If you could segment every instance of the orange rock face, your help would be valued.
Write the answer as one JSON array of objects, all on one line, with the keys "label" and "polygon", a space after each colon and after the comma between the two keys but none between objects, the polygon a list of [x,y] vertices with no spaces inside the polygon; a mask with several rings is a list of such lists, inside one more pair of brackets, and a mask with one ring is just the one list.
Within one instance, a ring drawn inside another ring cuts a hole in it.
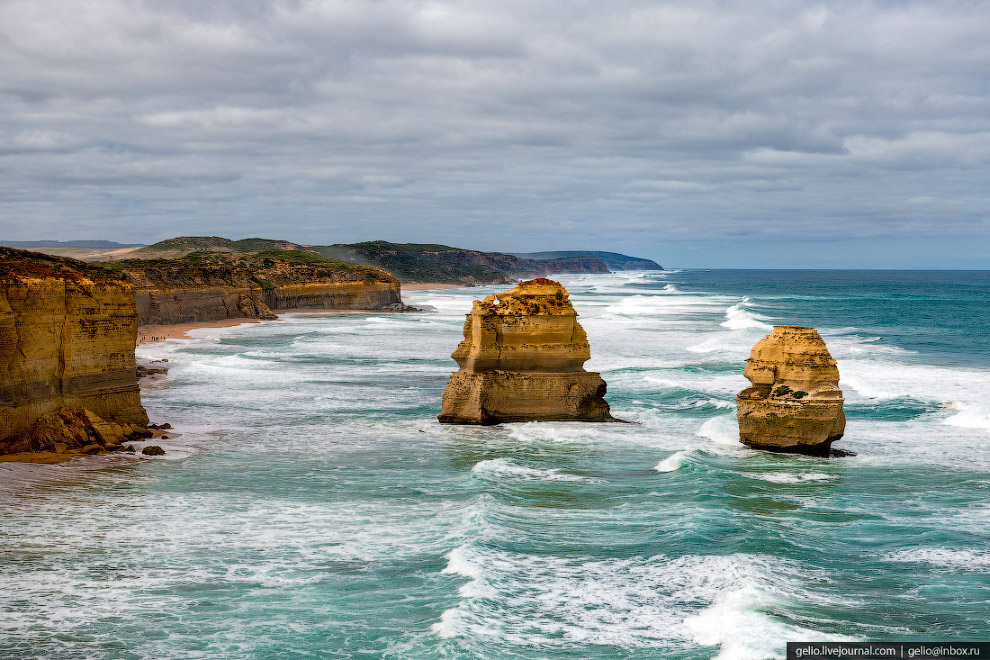
[{"label": "orange rock face", "polygon": [[582,364],[591,356],[589,344],[564,287],[548,279],[538,278],[517,284],[513,289],[475,301],[464,325],[464,338],[452,355],[461,369],[452,374],[444,393],[440,422],[450,424],[493,424],[512,421],[572,420],[583,421],[613,421],[604,398],[606,385],[599,374],[585,371]]},{"label": "orange rock face", "polygon": [[134,347],[138,325],[133,286],[117,274],[76,261],[0,247],[0,424],[0,454],[40,450],[38,425],[63,409],[74,411],[71,415],[91,414],[85,419],[92,428],[96,419],[122,428],[143,427],[149,421],[141,402],[135,371]]},{"label": "orange rock face", "polygon": [[840,372],[815,328],[795,326],[775,326],[772,332],[757,343],[746,361],[744,375],[753,384],[737,395],[737,413],[741,443],[758,448],[779,451],[827,455],[832,442],[842,437],[844,432],[843,395],[838,386]]}]

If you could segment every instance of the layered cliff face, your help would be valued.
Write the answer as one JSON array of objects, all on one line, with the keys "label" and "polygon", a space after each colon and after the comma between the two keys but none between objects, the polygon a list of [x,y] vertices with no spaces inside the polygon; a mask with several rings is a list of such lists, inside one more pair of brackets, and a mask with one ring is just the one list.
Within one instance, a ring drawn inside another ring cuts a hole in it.
[{"label": "layered cliff face", "polygon": [[135,286],[138,312],[141,324],[169,324],[220,320],[232,318],[274,319],[273,310],[298,308],[311,309],[349,309],[399,311],[410,309],[401,303],[400,283],[385,271],[376,268],[320,263],[321,258],[312,254],[315,263],[297,263],[307,257],[295,256],[296,260],[264,255],[227,255],[220,252],[180,260],[158,260],[136,261],[119,264],[123,273]]},{"label": "layered cliff face", "polygon": [[578,323],[566,289],[555,281],[539,278],[518,284],[513,289],[475,301],[464,325],[464,338],[452,355],[460,368],[452,375],[444,392],[440,422],[450,424],[494,424],[502,422],[556,420],[613,421],[605,399],[606,385],[598,373],[585,372],[582,365],[591,355],[586,333]]},{"label": "layered cliff face", "polygon": [[741,442],[752,447],[780,451],[827,455],[832,442],[842,437],[845,426],[842,391],[838,388],[839,374],[836,363],[830,355],[824,342],[814,328],[795,326],[775,326],[772,332],[757,343],[746,361],[744,375],[753,384],[737,396],[737,413]]},{"label": "layered cliff face", "polygon": [[[143,428],[149,420],[141,403],[135,372],[134,349],[138,322],[132,285],[122,276],[81,262],[0,247],[0,413],[0,454],[60,448],[66,450],[93,444],[102,437],[96,425],[108,423],[103,431],[116,430],[115,440],[131,435],[130,425]],[[56,420],[71,419],[71,432]]]},{"label": "layered cliff face", "polygon": [[257,278],[264,287],[264,302],[272,309],[290,309],[294,308],[404,311],[410,309],[401,302],[401,286],[398,280],[382,269],[289,264],[272,260],[257,272]]},{"label": "layered cliff face", "polygon": [[166,266],[126,269],[122,273],[134,285],[137,311],[141,325],[153,324],[157,325],[220,320],[231,318],[256,318],[269,319],[275,317],[263,300],[263,290],[260,284],[252,279],[252,273],[249,269],[215,264],[202,266],[192,265]]}]

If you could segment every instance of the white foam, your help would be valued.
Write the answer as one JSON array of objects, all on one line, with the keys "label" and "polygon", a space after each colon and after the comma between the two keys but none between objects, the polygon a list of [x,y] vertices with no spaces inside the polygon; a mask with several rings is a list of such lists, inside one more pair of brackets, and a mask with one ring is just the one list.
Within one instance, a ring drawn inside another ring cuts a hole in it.
[{"label": "white foam", "polygon": [[726,309],[725,314],[726,320],[719,325],[733,330],[758,329],[770,331],[773,327],[763,322],[767,317],[751,312],[746,308],[750,305],[749,298],[744,298],[742,302],[733,305]]},{"label": "white foam", "polygon": [[448,564],[441,572],[445,574],[452,574],[479,580],[482,576],[482,571],[468,560],[468,552],[463,546],[454,549],[447,554]]},{"label": "white foam", "polygon": [[452,608],[444,611],[441,616],[439,621],[431,625],[431,631],[440,637],[446,639],[452,638],[458,635],[460,610],[456,608]]},{"label": "white foam", "polygon": [[663,473],[676,471],[678,469],[682,466],[687,452],[685,451],[679,451],[660,461],[652,470]]},{"label": "white foam", "polygon": [[816,639],[824,641],[835,641],[851,638],[831,635],[786,624],[782,621],[768,617],[764,613],[765,609],[778,604],[779,599],[766,590],[753,585],[746,585],[741,588],[732,590],[719,597],[713,604],[698,614],[688,617],[683,624],[692,633],[695,642],[703,646],[720,646],[713,660],[765,660],[769,657],[780,657],[779,640],[790,639]]},{"label": "white foam", "polygon": [[504,458],[482,460],[472,467],[472,472],[482,477],[494,477],[502,479],[514,479],[530,481],[534,480],[553,481],[595,481],[588,478],[564,473],[556,468],[544,469],[525,466]]},{"label": "white foam", "polygon": [[731,415],[725,415],[706,420],[697,431],[696,435],[706,438],[719,445],[732,446],[739,444],[738,428],[735,416]]},{"label": "white foam", "polygon": [[915,548],[902,550],[888,555],[884,559],[897,562],[924,563],[952,570],[985,570],[990,568],[990,551],[985,551],[938,547],[934,548]]},{"label": "white foam", "polygon": [[748,475],[754,478],[775,483],[787,484],[826,481],[832,480],[836,476],[823,473],[803,473],[766,472]]},{"label": "white foam", "polygon": [[786,560],[755,555],[655,557],[622,559],[596,559],[530,554],[465,545],[462,549],[467,560],[482,570],[477,580],[485,588],[444,613],[430,629],[440,637],[461,636],[475,641],[521,648],[573,648],[573,644],[609,645],[629,649],[652,649],[662,655],[679,655],[696,646],[721,646],[718,657],[730,660],[755,660],[773,656],[780,638],[816,638],[822,635],[791,625],[778,612],[786,612],[793,602],[836,603],[805,587],[808,577]]},{"label": "white foam", "polygon": [[942,422],[945,424],[956,427],[983,430],[990,432],[990,413],[984,410],[970,404],[957,404],[955,407],[960,411]]}]

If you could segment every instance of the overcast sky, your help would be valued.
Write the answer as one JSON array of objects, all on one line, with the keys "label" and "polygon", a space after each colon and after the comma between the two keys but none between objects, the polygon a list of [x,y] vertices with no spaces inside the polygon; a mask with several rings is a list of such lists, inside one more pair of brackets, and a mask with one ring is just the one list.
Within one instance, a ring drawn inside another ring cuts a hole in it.
[{"label": "overcast sky", "polygon": [[679,2],[511,0],[462,2],[235,0],[0,0],[0,239],[100,238],[147,243],[178,235],[262,236],[318,244],[376,239],[442,243],[488,250],[607,249],[655,258],[668,266],[990,268],[990,11],[988,2]]}]

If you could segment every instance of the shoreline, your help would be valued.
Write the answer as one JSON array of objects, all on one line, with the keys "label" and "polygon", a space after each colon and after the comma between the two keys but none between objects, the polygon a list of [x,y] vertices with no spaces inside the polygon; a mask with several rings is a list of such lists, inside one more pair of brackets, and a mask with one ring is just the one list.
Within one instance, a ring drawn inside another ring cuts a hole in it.
[{"label": "shoreline", "polygon": [[[225,328],[248,324],[259,323],[262,319],[252,318],[229,318],[220,320],[191,322],[165,325],[161,324],[139,325],[135,346],[157,343],[174,339],[192,339],[188,333],[193,330],[208,328]],[[59,453],[48,451],[39,452],[22,452],[0,455],[0,463],[17,464],[53,465],[65,462],[88,455],[79,453]],[[326,309],[304,308],[290,308],[276,311],[277,316],[293,314],[320,314],[335,315],[376,313],[382,310]],[[461,288],[465,285],[446,283],[412,283],[403,285],[409,291]],[[153,437],[145,440],[157,439],[164,433],[159,430],[153,430]],[[141,383],[142,391],[148,384]],[[173,432],[176,437],[182,434]],[[134,454],[124,454],[130,457]]]},{"label": "shoreline", "polygon": [[[142,447],[138,446],[135,452],[118,451],[114,452],[105,452],[94,454],[88,454],[77,451],[61,453],[50,451],[28,452],[19,452],[0,455],[0,464],[21,464],[54,465],[80,458],[118,456],[133,458],[139,457]],[[171,428],[166,430],[158,429],[149,429],[153,433],[152,437],[126,441],[125,445],[141,445],[150,441],[158,439],[167,434],[168,438],[181,436],[181,433],[173,432]]]},{"label": "shoreline", "polygon": [[249,318],[233,318],[220,320],[163,325],[145,325],[139,326],[136,342],[137,346],[152,343],[156,343],[171,339],[189,339],[188,331],[204,328],[222,328],[231,327],[247,323],[258,323],[261,319]]}]

